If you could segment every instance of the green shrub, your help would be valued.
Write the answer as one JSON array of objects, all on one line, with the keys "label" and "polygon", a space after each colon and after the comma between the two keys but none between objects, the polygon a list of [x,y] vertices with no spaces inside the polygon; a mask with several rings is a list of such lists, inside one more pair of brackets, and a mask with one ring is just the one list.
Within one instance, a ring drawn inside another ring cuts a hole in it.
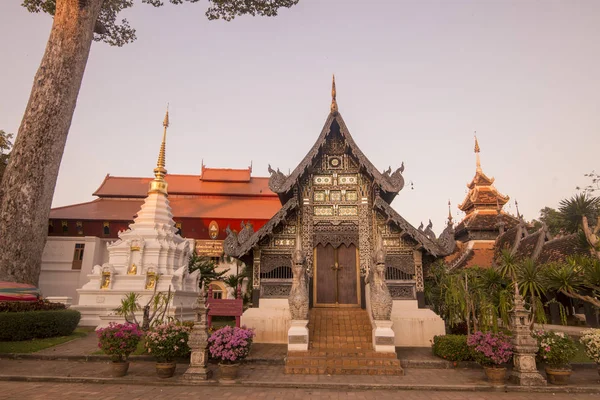
[{"label": "green shrub", "polygon": [[0,341],[18,341],[59,336],[65,336],[69,335],[74,331],[78,324],[81,316],[79,312],[75,310],[52,310],[50,311],[3,312],[0,313]]},{"label": "green shrub", "polygon": [[434,355],[435,355],[449,361],[472,361],[473,359],[471,352],[467,344],[467,335],[445,335],[443,336],[435,336],[433,342],[432,350]]},{"label": "green shrub", "polygon": [[0,302],[0,312],[15,312],[34,311],[38,311],[61,310],[66,309],[65,305],[61,303],[53,303],[42,299],[35,301],[4,301]]}]

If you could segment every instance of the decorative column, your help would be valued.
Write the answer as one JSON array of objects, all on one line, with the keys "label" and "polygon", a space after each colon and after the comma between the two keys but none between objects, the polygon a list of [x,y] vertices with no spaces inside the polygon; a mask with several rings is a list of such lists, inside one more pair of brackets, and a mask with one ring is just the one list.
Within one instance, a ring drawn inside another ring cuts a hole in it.
[{"label": "decorative column", "polygon": [[205,305],[205,301],[202,290],[202,294],[198,297],[196,309],[197,311],[197,319],[194,324],[192,331],[189,336],[188,344],[191,350],[190,364],[186,372],[184,373],[183,378],[189,380],[206,380],[210,378],[213,372],[207,368],[208,358],[208,336],[207,313],[208,311]]},{"label": "decorative column", "polygon": [[309,342],[308,317],[308,309],[309,305],[308,290],[306,279],[305,258],[302,250],[301,237],[297,229],[296,244],[296,248],[293,254],[292,266],[293,276],[293,281],[288,300],[291,317],[291,325],[288,331],[288,351],[307,351]]},{"label": "decorative column", "polygon": [[418,308],[425,308],[424,283],[423,271],[422,258],[422,251],[419,249],[414,249],[413,252],[413,256],[415,271],[416,291],[416,295],[418,303]]},{"label": "decorative column", "polygon": [[261,255],[261,251],[257,246],[253,250],[253,279],[252,284],[253,282],[252,289],[252,307],[255,308],[259,307],[260,291],[260,272],[261,268],[260,263]]},{"label": "decorative column", "polygon": [[511,382],[523,386],[544,386],[547,382],[537,370],[535,356],[538,348],[536,339],[532,337],[529,327],[531,319],[531,314],[524,306],[524,301],[518,290],[518,286],[515,283],[515,293],[514,306],[510,313],[510,322],[512,334],[512,342],[514,346],[513,362],[514,366],[509,378]]}]

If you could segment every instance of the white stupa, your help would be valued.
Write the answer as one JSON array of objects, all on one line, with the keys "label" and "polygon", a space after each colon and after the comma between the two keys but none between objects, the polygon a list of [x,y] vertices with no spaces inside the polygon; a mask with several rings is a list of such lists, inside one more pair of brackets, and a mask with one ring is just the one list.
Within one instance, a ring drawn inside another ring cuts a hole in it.
[{"label": "white stupa", "polygon": [[[139,304],[143,307],[154,293],[171,291],[173,295],[166,314],[185,320],[195,319],[195,312],[191,310],[199,294],[199,271],[189,274],[187,268],[189,256],[193,250],[194,241],[182,238],[177,232],[168,200],[165,163],[165,150],[167,129],[169,125],[168,109],[163,123],[164,131],[157,163],[145,202],[127,231],[119,232],[119,240],[106,244],[109,255],[108,263],[94,266],[92,274],[88,275],[89,281],[79,290],[79,303],[71,308],[81,311],[82,316],[80,325],[104,327],[111,321],[123,322],[124,318],[114,312],[126,294],[133,292],[140,294]],[[141,323],[141,311],[138,319]]]}]

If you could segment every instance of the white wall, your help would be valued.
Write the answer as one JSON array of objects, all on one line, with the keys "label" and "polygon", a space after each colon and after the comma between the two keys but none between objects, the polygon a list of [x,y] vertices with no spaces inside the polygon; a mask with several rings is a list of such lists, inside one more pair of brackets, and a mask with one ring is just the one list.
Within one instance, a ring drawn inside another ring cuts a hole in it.
[{"label": "white wall", "polygon": [[[77,305],[78,297],[76,290],[88,281],[87,275],[90,274],[94,265],[106,262],[108,255],[106,248],[106,243],[108,240],[90,236],[86,237],[48,237],[42,257],[42,262],[39,283],[39,287],[43,296],[65,296],[73,298],[73,303]],[[73,270],[72,268],[75,246],[78,242],[85,244],[84,253],[81,270]]]}]

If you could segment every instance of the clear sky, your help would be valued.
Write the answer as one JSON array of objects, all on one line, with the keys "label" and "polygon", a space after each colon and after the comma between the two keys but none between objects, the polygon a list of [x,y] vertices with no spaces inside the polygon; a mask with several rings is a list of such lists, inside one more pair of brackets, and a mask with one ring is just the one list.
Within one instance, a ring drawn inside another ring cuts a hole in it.
[{"label": "clear sky", "polygon": [[[465,197],[467,183],[474,176],[473,131],[478,131],[483,172],[496,178],[496,187],[512,199],[506,210],[515,213],[514,198],[527,219],[536,218],[542,206],[556,207],[560,199],[576,194],[575,187],[586,183],[583,174],[600,168],[600,1],[489,1],[300,0],[300,4],[272,19],[245,17],[230,22],[208,21],[204,16],[206,2],[156,8],[139,3],[123,14],[137,30],[138,41],[121,49],[94,42],[62,162],[53,204],[58,206],[88,201],[107,173],[118,176],[151,176],[160,143],[165,106],[169,102],[171,122],[167,146],[167,169],[174,174],[199,174],[202,158],[207,167],[245,168],[253,162],[255,176],[267,176],[267,163],[286,172],[297,165],[318,137],[329,111],[331,73],[336,73],[338,106],[355,141],[380,171],[404,162],[407,185],[392,205],[415,226],[431,217],[439,234],[447,214],[447,199],[451,199],[454,218],[463,218],[456,206]],[[0,7],[0,129],[16,133],[49,34],[51,17],[27,13],[18,0],[3,0]]]}]

